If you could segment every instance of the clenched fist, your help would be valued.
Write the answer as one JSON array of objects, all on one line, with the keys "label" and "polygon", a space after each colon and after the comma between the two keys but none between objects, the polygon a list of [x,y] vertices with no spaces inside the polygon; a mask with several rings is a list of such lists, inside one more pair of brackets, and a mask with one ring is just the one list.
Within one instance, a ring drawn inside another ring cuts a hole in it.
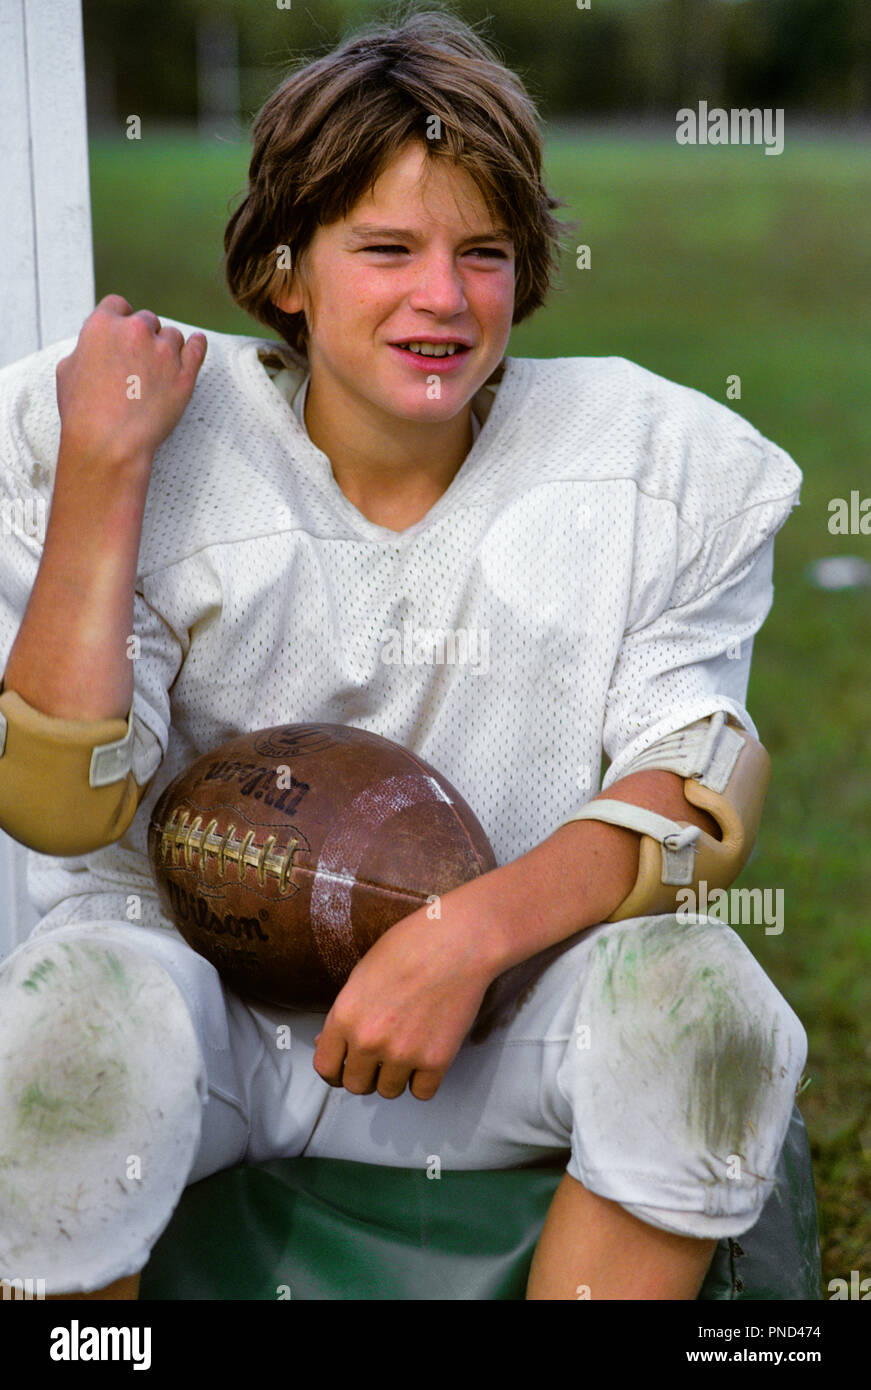
[{"label": "clenched fist", "polygon": [[155,451],[177,425],[191,397],[208,346],[204,334],[194,333],[186,340],[176,328],[162,326],[156,315],[147,310],[133,311],[129,303],[118,294],[104,297],[83,324],[75,350],[57,364],[56,377],[62,445],[77,458],[112,468],[131,463],[149,463]]}]

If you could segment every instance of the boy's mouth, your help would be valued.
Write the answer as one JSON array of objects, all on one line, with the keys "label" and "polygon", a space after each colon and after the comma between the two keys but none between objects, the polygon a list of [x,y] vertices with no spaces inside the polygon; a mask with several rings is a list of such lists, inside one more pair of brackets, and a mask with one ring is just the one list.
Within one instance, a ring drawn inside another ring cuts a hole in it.
[{"label": "boy's mouth", "polygon": [[424,370],[448,371],[459,365],[459,360],[470,352],[470,345],[454,340],[437,343],[425,340],[411,340],[406,342],[392,343],[388,345],[407,361]]},{"label": "boy's mouth", "polygon": [[443,342],[427,340],[409,340],[411,341],[392,344],[420,355],[438,357],[456,355],[454,354],[469,351],[468,346],[459,340]]}]

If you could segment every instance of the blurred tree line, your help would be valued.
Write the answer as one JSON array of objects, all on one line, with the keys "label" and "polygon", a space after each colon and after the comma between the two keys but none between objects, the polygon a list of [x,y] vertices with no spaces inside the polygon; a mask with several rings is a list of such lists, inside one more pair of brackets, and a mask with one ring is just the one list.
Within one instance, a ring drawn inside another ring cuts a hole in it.
[{"label": "blurred tree line", "polygon": [[[451,9],[469,22],[487,21],[482,31],[523,78],[546,119],[597,116],[673,116],[676,109],[705,99],[710,105],[783,107],[790,115],[861,121],[871,116],[871,0],[488,0],[452,0]],[[154,0],[83,0],[89,115],[93,129],[117,123],[131,113],[160,122],[193,122],[208,104],[236,106],[245,125],[295,61],[329,51],[349,30],[366,21],[391,16],[385,0]]]}]

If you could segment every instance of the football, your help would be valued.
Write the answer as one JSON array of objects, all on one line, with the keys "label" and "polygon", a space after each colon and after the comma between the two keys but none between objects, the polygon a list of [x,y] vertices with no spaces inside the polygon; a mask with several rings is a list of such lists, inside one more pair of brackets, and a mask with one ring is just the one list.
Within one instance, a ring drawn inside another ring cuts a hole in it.
[{"label": "football", "polygon": [[239,996],[302,1009],[328,1010],[357,962],[386,929],[423,906],[438,920],[440,895],[496,867],[492,848],[471,809],[445,778],[406,748],[374,734],[344,725],[295,723],[240,735],[196,760],[164,789],[152,812],[148,834],[149,856],[163,910],[192,948],[209,960]]}]

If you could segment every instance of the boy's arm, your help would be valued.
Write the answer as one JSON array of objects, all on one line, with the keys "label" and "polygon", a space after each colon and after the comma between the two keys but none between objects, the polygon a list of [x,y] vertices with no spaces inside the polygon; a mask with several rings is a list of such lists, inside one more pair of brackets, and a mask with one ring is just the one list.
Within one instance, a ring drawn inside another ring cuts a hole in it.
[{"label": "boy's arm", "polygon": [[[325,1080],[359,1094],[400,1095],[410,1080],[412,1094],[421,1100],[433,1097],[477,1015],[489,984],[506,970],[609,918],[631,891],[638,873],[640,836],[635,832],[595,820],[563,825],[545,841],[516,860],[452,891],[440,900],[440,917],[433,921],[427,908],[414,912],[382,936],[358,964],[327,1017],[314,1058],[315,1068]],[[612,785],[603,796],[633,803],[677,821],[690,822],[716,836],[712,818],[685,800],[682,778],[670,772],[651,770],[635,773]]]},{"label": "boy's arm", "polygon": [[186,344],[176,328],[163,328],[148,310],[136,315],[121,296],[108,296],[86,320],[73,353],[58,364],[56,378],[61,431],[51,507],[39,569],[0,684],[3,745],[0,749],[0,823],[14,837],[45,853],[83,853],[116,839],[133,817],[141,790],[131,777],[111,776],[125,749],[100,753],[106,773],[95,781],[90,749],[118,740],[130,714],[134,681],[127,640],[133,631],[134,595],[141,530],[154,452],[184,412],[205,354],[205,339],[193,337]]},{"label": "boy's arm", "polygon": [[205,338],[193,336],[186,345],[177,329],[162,327],[150,311],[135,313],[122,297],[106,296],[84,323],[75,351],[57,365],[57,389],[61,434],[53,495],[42,558],[34,586],[4,673],[4,684],[44,714],[86,720],[128,716],[134,678],[125,642],[132,629],[133,601],[140,537],[153,456],[159,444],[171,433],[186,407],[205,354]]}]

